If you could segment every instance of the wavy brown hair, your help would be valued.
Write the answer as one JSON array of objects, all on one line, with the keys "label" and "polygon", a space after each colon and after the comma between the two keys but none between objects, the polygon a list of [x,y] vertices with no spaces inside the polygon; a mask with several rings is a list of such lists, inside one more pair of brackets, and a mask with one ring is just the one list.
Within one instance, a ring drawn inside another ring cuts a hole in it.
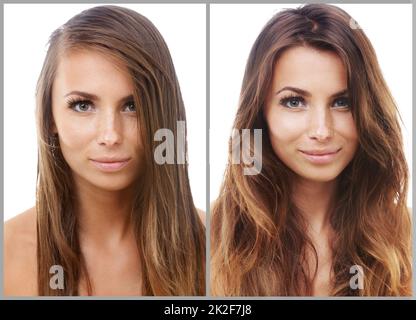
[{"label": "wavy brown hair", "polygon": [[[185,110],[177,78],[168,48],[158,30],[147,18],[132,10],[115,6],[101,6],[86,10],[71,19],[52,34],[44,64],[38,81],[37,92],[38,161],[37,212],[38,295],[78,295],[80,279],[86,279],[89,294],[93,294],[87,268],[81,252],[78,232],[79,224],[75,208],[77,199],[71,172],[59,148],[53,150],[53,121],[51,93],[59,59],[71,50],[80,49],[95,50],[113,58],[117,62],[126,67],[135,87],[134,97],[140,129],[140,138],[144,146],[145,171],[137,183],[137,192],[131,208],[131,220],[134,227],[141,264],[143,283],[142,291],[144,295],[205,295],[205,232],[194,205],[190,188],[186,164],[159,165],[152,159],[156,146],[153,140],[154,133],[162,127],[176,132],[177,121],[185,121]],[[49,286],[49,268],[53,265],[61,265],[65,273],[64,290],[52,290]]]},{"label": "wavy brown hair", "polygon": [[[309,4],[299,8],[283,10],[275,15],[265,26],[256,40],[249,56],[244,76],[238,109],[234,124],[235,130],[250,129],[252,141],[254,129],[268,130],[263,111],[272,80],[274,65],[284,51],[297,45],[335,52],[342,59],[348,74],[347,82],[352,114],[359,136],[359,147],[353,159],[338,177],[337,189],[330,221],[336,235],[332,250],[332,270],[331,295],[355,295],[376,296],[411,295],[411,227],[410,216],[406,206],[407,200],[408,172],[402,145],[402,138],[397,108],[382,75],[373,47],[364,33],[346,12],[334,6],[322,4]],[[273,152],[268,134],[263,134],[262,172],[257,175],[243,175],[243,165],[232,164],[232,143],[230,139],[229,160],[219,197],[212,207],[211,234],[211,281],[213,294],[225,296],[296,295],[311,295],[313,282],[318,264],[316,251],[306,232],[306,224],[291,195],[294,174]],[[364,273],[364,288],[359,290],[350,289],[350,268],[354,265],[361,266]],[[308,248],[314,252],[315,272],[309,270],[305,265]]]}]

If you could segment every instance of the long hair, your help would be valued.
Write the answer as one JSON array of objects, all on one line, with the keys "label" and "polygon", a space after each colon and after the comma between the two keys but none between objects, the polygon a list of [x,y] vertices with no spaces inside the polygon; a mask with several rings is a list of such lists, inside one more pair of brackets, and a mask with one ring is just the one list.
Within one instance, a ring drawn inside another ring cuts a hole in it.
[{"label": "long hair", "polygon": [[[88,291],[92,295],[92,289],[79,241],[79,224],[75,205],[77,200],[71,171],[60,150],[53,142],[51,93],[59,59],[65,53],[75,49],[86,49],[95,50],[113,58],[126,67],[135,87],[134,101],[137,106],[137,117],[140,129],[139,135],[144,146],[145,171],[137,183],[137,191],[131,210],[131,217],[136,237],[143,279],[142,291],[144,295],[205,295],[205,232],[194,205],[190,188],[186,164],[159,165],[152,159],[156,147],[153,139],[154,133],[162,127],[176,132],[177,121],[185,121],[185,111],[177,78],[168,48],[159,32],[147,18],[132,10],[115,6],[100,6],[81,12],[51,34],[48,51],[37,85],[37,119],[38,141],[37,224],[38,295],[78,295],[80,279],[86,279]],[[65,273],[63,290],[54,290],[49,287],[49,268],[53,265],[61,265]]]},{"label": "long hair", "polygon": [[[338,177],[337,189],[330,221],[336,235],[332,250],[331,295],[357,295],[376,296],[411,295],[411,227],[410,216],[406,206],[406,198],[408,183],[408,171],[402,147],[402,138],[396,105],[383,78],[374,50],[368,38],[346,12],[334,6],[322,4],[309,4],[299,8],[284,10],[278,13],[267,23],[254,43],[247,62],[234,129],[249,129],[253,141],[253,129],[263,129],[262,150],[262,172],[257,175],[243,175],[244,164],[232,164],[232,144],[230,139],[229,158],[219,197],[212,207],[211,238],[211,288],[214,295],[230,296],[291,295],[311,295],[313,278],[316,274],[318,258],[314,247],[306,232],[306,224],[291,195],[294,173],[273,153],[263,110],[272,80],[274,65],[284,51],[297,45],[335,52],[344,63],[348,76],[347,82],[353,116],[359,137],[359,146],[353,159]],[[349,273],[352,266],[359,266],[363,272],[364,288],[355,290],[350,287],[350,280],[356,273]],[[314,253],[315,272],[304,266],[309,247]]]}]

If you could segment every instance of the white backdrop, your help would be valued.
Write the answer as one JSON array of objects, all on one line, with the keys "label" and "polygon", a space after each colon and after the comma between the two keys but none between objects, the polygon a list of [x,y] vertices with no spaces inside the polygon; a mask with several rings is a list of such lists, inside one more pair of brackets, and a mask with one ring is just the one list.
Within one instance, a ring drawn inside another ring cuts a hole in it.
[{"label": "white backdrop", "polygon": [[[40,72],[46,52],[48,38],[53,31],[81,11],[100,4],[4,4],[4,212],[4,219],[6,220],[35,205],[37,153],[35,119],[35,92],[36,82]],[[179,80],[187,114],[188,127],[189,169],[191,187],[196,206],[204,210],[206,206],[206,99],[206,22],[205,4],[128,4],[123,6],[133,9],[150,19],[158,29],[168,44]]]},{"label": "white backdrop", "polygon": [[[206,187],[210,187],[210,202],[217,197],[227,158],[227,144],[236,110],[244,69],[251,46],[264,25],[274,14],[283,8],[298,7],[294,4],[210,4],[210,124],[210,185],[206,186],[205,169],[205,145],[206,137],[205,114],[206,51],[205,42],[205,4],[129,4],[124,6],[131,8],[148,17],[160,31],[169,47],[179,79],[187,113],[190,181],[196,206],[205,210]],[[34,114],[35,106],[35,86],[47,48],[46,43],[51,32],[82,10],[99,4],[4,4],[4,220],[8,219],[34,205],[36,180],[36,134]],[[403,122],[406,156],[412,173],[411,143],[412,123],[412,55],[411,4],[335,4],[351,14],[365,32],[374,46],[385,78],[399,107]],[[412,181],[410,181],[408,206],[411,206]]]},{"label": "white backdrop", "polygon": [[[210,180],[210,201],[217,199],[227,160],[228,148],[228,141],[236,111],[245,67],[250,50],[255,40],[265,24],[274,14],[285,8],[295,8],[300,4],[211,4],[210,9]],[[364,31],[375,49],[385,79],[399,108],[403,121],[403,131],[406,157],[411,175],[412,169],[412,147],[411,143],[412,125],[412,11],[411,4],[334,4],[349,13]],[[408,206],[412,207],[412,181],[410,180],[409,188]]]}]

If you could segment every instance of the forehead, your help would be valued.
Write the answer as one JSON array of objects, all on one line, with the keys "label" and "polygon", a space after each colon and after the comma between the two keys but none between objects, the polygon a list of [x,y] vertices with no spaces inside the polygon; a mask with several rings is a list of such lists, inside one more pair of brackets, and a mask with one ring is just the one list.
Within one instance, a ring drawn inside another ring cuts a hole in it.
[{"label": "forehead", "polygon": [[273,77],[273,85],[274,89],[284,86],[293,86],[313,92],[322,90],[330,92],[345,89],[347,85],[347,76],[346,69],[341,59],[335,52],[324,50],[320,50],[309,47],[300,46],[285,50],[275,63]]},{"label": "forehead", "polygon": [[131,93],[134,88],[133,82],[126,67],[114,57],[96,50],[80,49],[69,51],[63,54],[58,60],[57,70],[53,88],[54,91],[79,90],[94,93],[106,92],[107,93],[113,93],[120,92],[121,95],[127,92]]}]

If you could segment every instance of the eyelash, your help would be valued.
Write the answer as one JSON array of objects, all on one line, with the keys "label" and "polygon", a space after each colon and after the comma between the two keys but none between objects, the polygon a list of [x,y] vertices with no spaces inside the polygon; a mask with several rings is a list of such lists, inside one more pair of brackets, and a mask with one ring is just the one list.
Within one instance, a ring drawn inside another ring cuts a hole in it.
[{"label": "eyelash", "polygon": [[[305,104],[305,100],[302,96],[294,95],[290,95],[280,99],[279,104],[284,107],[290,109],[295,109],[299,108],[298,106],[292,107],[288,106],[287,103],[295,101],[302,103],[304,106]],[[349,104],[349,100],[348,97],[337,97],[339,98],[335,98],[332,104],[334,104],[339,100],[345,100],[347,105],[346,106],[336,107],[334,108],[339,109],[348,109],[350,108]]]},{"label": "eyelash", "polygon": [[291,95],[281,98],[279,104],[284,107],[290,109],[294,109],[298,107],[290,107],[286,104],[295,100],[303,104],[305,103],[305,101],[303,97],[294,95]]},{"label": "eyelash", "polygon": [[[84,99],[72,98],[70,98],[67,102],[69,108],[76,112],[81,113],[90,112],[89,110],[83,111],[77,110],[77,106],[81,104],[84,104],[90,107],[93,107],[93,105],[92,101]],[[124,105],[123,107],[127,107],[128,106],[133,105],[134,109],[135,109],[134,101],[127,101]],[[133,111],[123,111],[126,112],[130,112],[132,113],[137,111],[135,110]]]},{"label": "eyelash", "polygon": [[77,110],[77,106],[81,104],[86,104],[84,105],[92,106],[92,102],[89,100],[73,98],[70,98],[67,102],[68,105],[73,111],[81,113],[85,112],[89,112],[87,111],[81,111]]}]

